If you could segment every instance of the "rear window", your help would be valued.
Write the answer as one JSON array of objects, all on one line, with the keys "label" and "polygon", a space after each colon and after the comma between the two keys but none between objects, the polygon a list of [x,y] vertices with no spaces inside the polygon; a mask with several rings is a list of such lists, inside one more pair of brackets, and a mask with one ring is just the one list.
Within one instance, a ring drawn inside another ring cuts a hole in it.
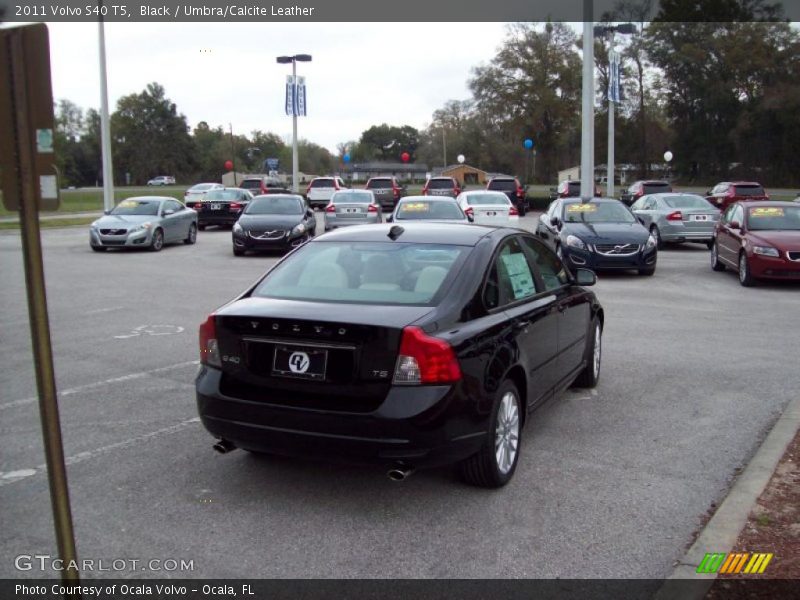
[{"label": "rear window", "polygon": [[410,202],[404,202],[399,205],[396,216],[397,220],[442,220],[465,219],[464,215],[459,206],[454,202],[430,201],[412,201]]},{"label": "rear window", "polygon": [[206,194],[206,199],[210,201],[218,200],[221,201],[231,201],[239,199],[241,192],[233,190],[214,190]]},{"label": "rear window", "polygon": [[676,195],[672,196],[665,196],[664,199],[665,204],[669,207],[678,209],[683,208],[705,208],[717,210],[717,209],[702,197],[694,195]]},{"label": "rear window", "polygon": [[354,191],[335,192],[330,200],[335,204],[338,203],[361,203],[368,204],[372,202],[374,196],[370,193]]},{"label": "rear window", "polygon": [[248,215],[262,215],[266,214],[285,215],[294,215],[303,213],[303,202],[299,197],[285,196],[259,196],[250,202],[244,212]]},{"label": "rear window", "polygon": [[371,179],[367,185],[367,189],[381,189],[392,188],[392,181],[389,179]]},{"label": "rear window", "polygon": [[517,186],[514,180],[507,179],[501,180],[495,179],[490,182],[488,188],[489,190],[510,191],[516,191]]},{"label": "rear window", "polygon": [[672,190],[671,186],[667,183],[643,183],[643,191],[645,195],[650,194],[658,193],[671,192]]},{"label": "rear window", "polygon": [[215,184],[197,184],[189,189],[190,192],[195,192],[206,191],[213,188]]},{"label": "rear window", "polygon": [[340,303],[435,306],[459,270],[470,248],[464,246],[391,242],[320,242],[305,244],[270,272],[254,290],[252,296],[257,297]]},{"label": "rear window", "polygon": [[764,188],[760,185],[735,185],[735,195],[740,196],[760,196],[765,195]]},{"label": "rear window", "polygon": [[581,184],[580,181],[570,181],[568,184],[568,193],[572,194],[576,194],[576,195],[580,193]]},{"label": "rear window", "polygon": [[334,188],[335,184],[334,179],[330,178],[319,178],[312,181],[310,185],[311,188]]},{"label": "rear window", "polygon": [[257,179],[246,179],[241,182],[239,187],[250,190],[253,189],[260,189],[261,185],[261,181]]},{"label": "rear window", "polygon": [[511,203],[505,195],[491,194],[471,194],[466,197],[468,205],[498,205],[507,206]]},{"label": "rear window", "polygon": [[453,189],[454,185],[452,180],[448,178],[440,179],[433,178],[429,180],[428,185],[428,189]]}]

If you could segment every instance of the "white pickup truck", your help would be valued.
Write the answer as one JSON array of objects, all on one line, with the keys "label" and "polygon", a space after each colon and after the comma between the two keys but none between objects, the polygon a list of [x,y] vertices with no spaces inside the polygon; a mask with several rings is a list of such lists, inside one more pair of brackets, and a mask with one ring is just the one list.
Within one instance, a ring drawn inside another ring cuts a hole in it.
[{"label": "white pickup truck", "polygon": [[325,207],[329,202],[334,192],[343,189],[348,189],[344,181],[338,176],[330,177],[319,177],[312,179],[306,191],[306,195],[308,203],[313,209],[318,206]]}]

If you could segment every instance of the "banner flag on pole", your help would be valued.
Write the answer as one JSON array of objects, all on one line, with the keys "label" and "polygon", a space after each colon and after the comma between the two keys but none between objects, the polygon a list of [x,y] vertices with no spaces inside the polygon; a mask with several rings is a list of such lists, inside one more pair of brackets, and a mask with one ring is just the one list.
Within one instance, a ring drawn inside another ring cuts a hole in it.
[{"label": "banner flag on pole", "polygon": [[289,75],[286,82],[286,88],[285,109],[286,115],[292,116],[296,114],[295,111],[295,98],[296,88],[294,84],[293,76]]},{"label": "banner flag on pole", "polygon": [[306,92],[305,77],[298,77],[296,97],[297,106],[297,110],[296,114],[299,116],[306,116]]}]

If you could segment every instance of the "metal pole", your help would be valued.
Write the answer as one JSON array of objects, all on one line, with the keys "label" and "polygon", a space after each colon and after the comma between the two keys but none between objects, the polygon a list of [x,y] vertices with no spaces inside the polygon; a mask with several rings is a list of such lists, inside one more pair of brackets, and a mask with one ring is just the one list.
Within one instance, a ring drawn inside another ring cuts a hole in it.
[{"label": "metal pole", "polygon": [[[101,137],[104,203],[104,210],[110,210],[115,206],[113,175],[113,168],[111,148],[110,120],[109,115],[108,96],[107,73],[104,28],[104,22],[101,15],[98,22],[99,32],[99,56],[101,99]],[[102,8],[102,0],[97,5]]]},{"label": "metal pole", "polygon": [[535,183],[536,179],[536,159],[537,151],[535,147],[532,151],[533,157],[533,171],[531,179],[532,179],[532,183]]},{"label": "metal pole", "polygon": [[236,175],[235,156],[235,150],[233,134],[232,127],[232,123],[229,123],[229,127],[231,144],[231,161],[233,169],[232,168],[234,180],[234,187],[238,186]]},{"label": "metal pole", "polygon": [[297,113],[296,115],[297,100],[296,96],[298,91],[297,85],[296,64],[296,58],[293,57],[292,62],[293,88],[293,92],[295,101],[293,103],[293,132],[292,155],[292,190],[295,194],[299,193],[299,176],[298,153],[297,126]]},{"label": "metal pole", "polygon": [[66,583],[78,583],[77,560],[57,399],[44,276],[43,260],[36,202],[36,174],[33,149],[28,141],[32,139],[26,108],[28,104],[21,35],[12,36],[10,47],[17,138],[20,142],[18,159],[19,171],[20,223],[33,356],[50,492],[59,557],[64,561],[62,580]]},{"label": "metal pole", "polygon": [[581,154],[581,198],[585,200],[591,199],[594,194],[594,94],[595,90],[594,81],[593,22],[593,13],[592,0],[584,0],[583,47],[583,77],[582,100],[582,131]]},{"label": "metal pole", "polygon": [[443,123],[442,131],[443,143],[443,168],[447,168],[447,162],[446,155],[447,157],[446,140],[446,131]]}]

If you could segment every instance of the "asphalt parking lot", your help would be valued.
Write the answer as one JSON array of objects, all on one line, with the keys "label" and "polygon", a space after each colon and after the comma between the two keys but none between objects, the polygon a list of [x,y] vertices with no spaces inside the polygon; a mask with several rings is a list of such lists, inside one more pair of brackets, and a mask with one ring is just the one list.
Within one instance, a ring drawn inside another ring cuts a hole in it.
[{"label": "asphalt parking lot", "polygon": [[[574,390],[538,411],[524,432],[520,464],[513,482],[497,492],[465,487],[449,469],[418,472],[402,484],[388,481],[383,470],[253,456],[241,451],[219,456],[197,418],[193,386],[197,357],[197,328],[207,314],[253,282],[277,256],[233,257],[229,231],[206,230],[194,246],[169,246],[161,252],[90,252],[86,228],[46,230],[43,234],[48,295],[65,448],[79,558],[192,559],[195,570],[171,576],[207,577],[548,578],[659,578],[668,574],[711,505],[721,501],[738,469],[745,465],[800,384],[795,366],[800,349],[800,286],[785,283],[743,289],[734,274],[711,272],[705,246],[689,245],[661,251],[655,277],[602,273],[595,289],[606,311],[602,374],[597,390]],[[19,235],[7,231],[0,234],[0,339],[4,348],[0,382],[0,531],[0,577],[52,577],[57,574],[14,570],[15,555],[56,553],[33,375]],[[528,215],[521,224],[531,230],[536,216]],[[164,574],[121,572],[122,576],[158,576]]]}]

